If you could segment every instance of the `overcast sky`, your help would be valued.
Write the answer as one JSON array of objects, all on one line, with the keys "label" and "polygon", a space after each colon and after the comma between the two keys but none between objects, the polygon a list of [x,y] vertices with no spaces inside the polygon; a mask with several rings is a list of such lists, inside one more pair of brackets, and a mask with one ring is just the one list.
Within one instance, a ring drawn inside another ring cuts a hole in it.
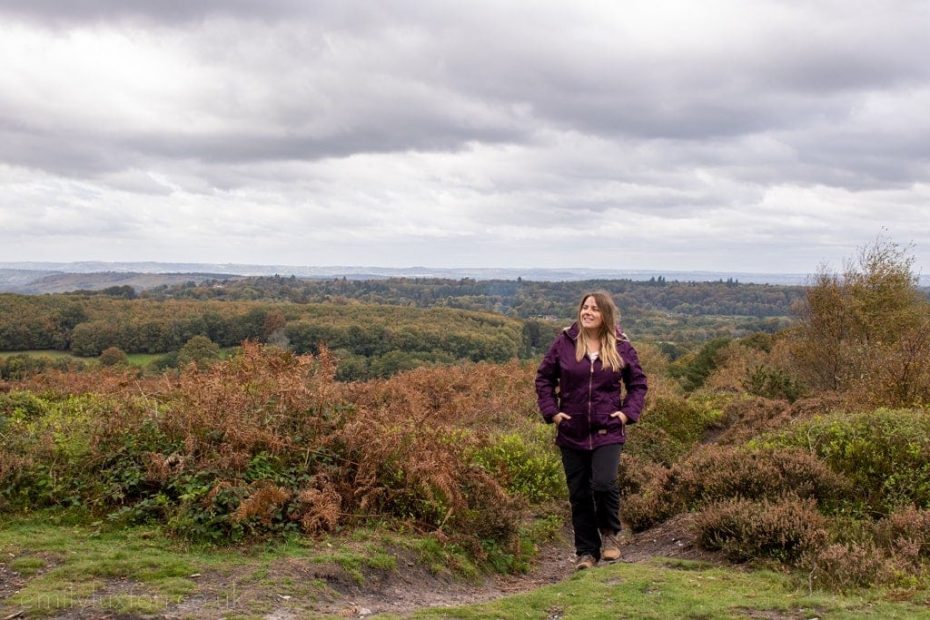
[{"label": "overcast sky", "polygon": [[824,262],[837,266],[881,233],[902,244],[913,243],[918,270],[930,274],[930,3],[922,1],[734,2],[584,2],[232,0],[0,0],[0,261],[145,260],[310,265],[513,267],[595,267],[808,273]]}]

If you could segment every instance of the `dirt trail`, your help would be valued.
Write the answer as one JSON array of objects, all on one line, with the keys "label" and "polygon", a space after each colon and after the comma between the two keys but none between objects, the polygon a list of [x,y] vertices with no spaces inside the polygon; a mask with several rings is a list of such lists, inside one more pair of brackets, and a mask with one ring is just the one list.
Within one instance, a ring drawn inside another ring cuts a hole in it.
[{"label": "dirt trail", "polygon": [[[487,578],[483,583],[470,585],[455,581],[446,581],[431,575],[407,571],[397,571],[381,583],[367,582],[365,587],[343,592],[344,598],[334,600],[320,607],[321,612],[353,617],[387,612],[405,614],[424,608],[449,607],[485,602],[558,582],[572,575],[575,558],[570,536],[570,530],[566,529],[558,539],[542,547],[532,568],[528,573],[520,575],[500,575]],[[696,546],[692,525],[694,516],[685,514],[676,517],[648,531],[623,537],[622,552],[624,562],[637,562],[658,556],[707,561],[718,563],[722,561],[719,555],[703,550]],[[279,618],[297,617],[288,615],[283,609],[270,617]]]}]

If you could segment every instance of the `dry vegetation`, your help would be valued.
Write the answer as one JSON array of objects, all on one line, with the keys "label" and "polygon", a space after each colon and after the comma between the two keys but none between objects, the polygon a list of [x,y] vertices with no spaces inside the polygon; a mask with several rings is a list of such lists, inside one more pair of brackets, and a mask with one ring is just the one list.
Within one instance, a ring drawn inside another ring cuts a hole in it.
[{"label": "dry vegetation", "polygon": [[[552,502],[564,500],[562,473],[549,428],[539,421],[532,390],[533,363],[471,364],[416,369],[385,380],[339,384],[334,360],[325,348],[316,355],[297,356],[276,348],[247,343],[239,356],[199,369],[192,365],[179,374],[147,379],[114,368],[97,373],[49,372],[3,386],[0,396],[0,512],[75,505],[116,522],[161,521],[180,536],[222,542],[294,532],[310,535],[376,522],[385,527],[429,533],[499,567],[512,568],[522,552],[521,528],[529,514],[552,512]],[[758,334],[738,341],[709,343],[705,349],[670,364],[657,347],[637,344],[651,383],[646,415],[630,431],[631,441],[621,460],[624,518],[635,530],[651,527],[684,512],[694,512],[699,542],[737,561],[762,561],[805,570],[813,583],[841,589],[878,583],[905,586],[923,582],[930,564],[930,317],[927,300],[917,294],[908,256],[893,244],[878,242],[841,274],[822,273],[809,289],[795,328],[774,335]]]}]

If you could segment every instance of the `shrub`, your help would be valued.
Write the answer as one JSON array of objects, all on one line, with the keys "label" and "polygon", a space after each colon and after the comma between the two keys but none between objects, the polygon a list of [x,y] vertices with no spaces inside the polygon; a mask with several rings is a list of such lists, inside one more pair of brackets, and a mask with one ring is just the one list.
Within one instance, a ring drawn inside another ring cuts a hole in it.
[{"label": "shrub", "polygon": [[637,495],[650,484],[654,478],[668,469],[649,459],[626,452],[622,452],[618,468],[618,479],[621,496]]},{"label": "shrub", "polygon": [[740,392],[744,391],[755,396],[784,399],[793,402],[802,395],[803,389],[789,364],[782,360],[780,339],[777,344],[769,334],[758,334],[729,344],[717,354],[720,361],[712,374],[707,378],[706,385],[711,388]]},{"label": "shrub", "polygon": [[[473,458],[476,463],[483,468],[506,488],[509,492],[520,495],[534,503],[565,497],[566,487],[560,458],[551,441],[527,441],[526,437],[518,433],[507,433],[493,436],[488,443],[477,450]],[[542,431],[550,430],[540,425]],[[549,432],[544,435],[549,439]]]},{"label": "shrub", "polygon": [[111,346],[103,350],[98,357],[99,362],[104,366],[112,366],[120,364],[126,364],[128,360],[126,353],[116,347]]},{"label": "shrub", "polygon": [[730,341],[728,338],[717,338],[708,342],[696,353],[685,356],[679,359],[669,367],[669,374],[680,381],[684,389],[689,392],[696,390],[703,386],[705,381],[717,367],[720,362],[720,352],[726,348]]},{"label": "shrub", "polygon": [[894,581],[897,574],[893,561],[879,548],[871,543],[849,543],[843,544],[835,543],[811,552],[805,563],[810,570],[812,581],[827,588],[840,591],[886,583]]},{"label": "shrub", "polygon": [[665,398],[657,399],[642,421],[643,426],[655,426],[663,430],[680,443],[688,445],[698,442],[709,427],[719,420],[719,414],[711,410],[705,409],[684,398]]},{"label": "shrub", "polygon": [[803,500],[793,497],[783,499],[755,501],[743,499],[731,499],[716,503],[704,509],[698,516],[696,522],[699,544],[706,549],[723,551],[732,561],[743,561],[759,558],[769,558],[788,563],[795,563],[805,554],[809,553],[823,545],[827,539],[826,520],[817,510],[814,500]]},{"label": "shrub", "polygon": [[758,364],[751,367],[742,382],[742,387],[750,394],[771,398],[783,398],[793,403],[801,396],[803,389],[795,378],[785,370],[765,364]]},{"label": "shrub", "polygon": [[663,396],[654,400],[638,423],[629,427],[629,440],[627,449],[630,454],[649,459],[658,463],[670,465],[689,452],[703,437],[708,430],[716,426],[722,418],[721,411],[695,399],[687,399],[676,396]]},{"label": "shrub", "polygon": [[752,397],[744,396],[729,402],[724,411],[724,430],[716,440],[722,444],[742,444],[762,434],[786,427],[798,419],[811,417],[816,414],[831,410],[840,400],[826,398],[816,398],[800,400],[790,405],[783,400],[773,400],[761,397]]},{"label": "shrub", "polygon": [[219,346],[207,337],[202,335],[196,335],[189,339],[178,352],[177,357],[177,364],[182,367],[194,363],[198,369],[203,370],[207,368],[218,360],[220,356],[220,350]]},{"label": "shrub", "polygon": [[922,509],[930,508],[930,418],[924,410],[899,410],[879,409],[871,412],[851,414],[842,412],[816,417],[779,433],[758,439],[754,444],[775,448],[794,447],[811,451],[837,472],[848,478],[858,491],[855,499],[849,502],[849,508],[878,515],[886,515],[901,507],[912,505]]},{"label": "shrub", "polygon": [[844,479],[808,453],[798,450],[765,451],[713,446],[706,446],[651,480],[641,492],[641,497],[634,496],[627,499],[622,512],[634,529],[642,529],[679,513],[709,504],[734,498],[760,500],[765,499],[773,500],[787,493],[792,493],[802,498],[817,498],[828,507],[835,505],[849,493],[849,485]]},{"label": "shrub", "polygon": [[526,504],[563,494],[559,461],[551,442],[551,427],[542,424],[531,398],[533,367],[516,363],[501,365],[471,364],[450,368],[419,369],[384,382],[336,384],[334,364],[325,348],[317,356],[298,356],[276,348],[247,343],[237,356],[201,371],[189,367],[170,377],[141,378],[106,368],[93,375],[49,373],[29,378],[28,385],[41,394],[14,392],[0,396],[0,419],[5,439],[0,448],[0,510],[79,504],[100,516],[123,523],[156,519],[183,537],[220,543],[255,536],[301,531],[312,534],[371,518],[403,527],[431,532],[499,566],[517,566],[503,556],[523,554],[518,532]]},{"label": "shrub", "polygon": [[898,551],[905,555],[910,555],[915,560],[930,560],[930,511],[908,507],[891,514],[877,523],[875,527],[876,539],[884,548]]}]

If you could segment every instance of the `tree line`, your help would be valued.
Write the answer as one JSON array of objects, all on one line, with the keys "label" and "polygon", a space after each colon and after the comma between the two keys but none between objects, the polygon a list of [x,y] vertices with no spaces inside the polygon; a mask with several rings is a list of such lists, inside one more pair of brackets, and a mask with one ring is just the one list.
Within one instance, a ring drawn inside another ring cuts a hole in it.
[{"label": "tree line", "polygon": [[444,306],[473,310],[484,310],[522,318],[571,316],[578,297],[586,291],[601,289],[609,291],[622,311],[641,311],[654,310],[690,316],[711,315],[747,316],[762,318],[788,316],[793,304],[802,299],[805,287],[746,283],[731,280],[714,282],[668,282],[662,277],[648,281],[618,280],[594,280],[563,282],[543,282],[520,280],[491,280],[423,278],[401,278],[354,280],[344,278],[307,280],[294,277],[272,276],[208,280],[198,285],[192,282],[181,285],[155,287],[144,292],[143,296],[158,299],[278,300],[302,304],[350,299],[371,303],[429,307]]}]

